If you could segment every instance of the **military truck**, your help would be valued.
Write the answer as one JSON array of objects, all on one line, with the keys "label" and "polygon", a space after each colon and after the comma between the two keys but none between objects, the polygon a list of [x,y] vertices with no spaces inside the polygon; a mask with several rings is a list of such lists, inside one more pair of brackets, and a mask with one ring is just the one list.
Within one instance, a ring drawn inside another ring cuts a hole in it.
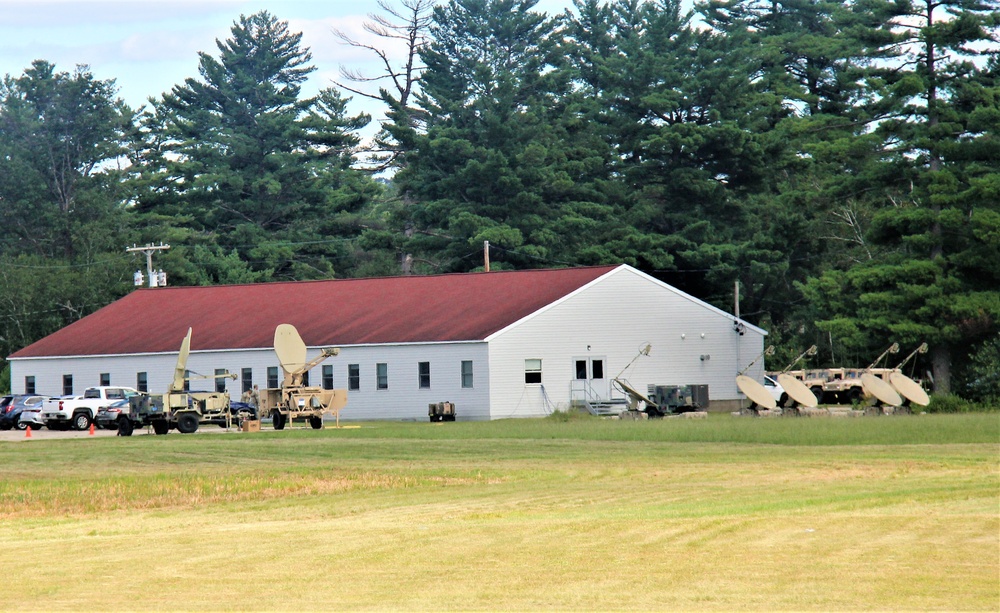
[{"label": "military truck", "polygon": [[334,415],[339,423],[339,411],[347,404],[347,389],[325,389],[321,387],[303,385],[303,375],[326,359],[340,354],[338,348],[325,348],[317,358],[307,362],[307,347],[292,324],[279,324],[275,330],[274,345],[284,376],[280,388],[269,388],[262,391],[258,409],[261,417],[270,417],[274,430],[281,430],[293,420],[306,420],[313,429],[321,429],[324,425],[323,417],[327,414]]},{"label": "military truck", "polygon": [[221,377],[236,379],[236,375],[227,373],[217,375],[188,377],[186,369],[192,333],[190,327],[180,347],[173,379],[166,393],[159,395],[144,394],[130,397],[128,411],[122,411],[117,418],[119,436],[131,436],[136,427],[151,426],[156,435],[166,435],[171,428],[185,434],[194,433],[200,425],[208,423],[228,427],[245,419],[257,417],[251,408],[242,408],[238,413],[232,410],[229,394],[225,392],[185,390],[185,383],[200,379],[215,379]]}]

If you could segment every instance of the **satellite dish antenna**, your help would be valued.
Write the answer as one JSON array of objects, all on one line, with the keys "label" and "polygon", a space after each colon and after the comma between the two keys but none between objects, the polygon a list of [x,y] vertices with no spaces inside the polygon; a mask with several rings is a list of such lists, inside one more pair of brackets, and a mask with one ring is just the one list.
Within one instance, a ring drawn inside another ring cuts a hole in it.
[{"label": "satellite dish antenna", "polygon": [[737,375],[736,380],[737,386],[749,399],[760,407],[767,409],[774,409],[777,405],[776,401],[762,384],[751,378],[745,375]]},{"label": "satellite dish antenna", "polygon": [[804,383],[792,376],[786,373],[782,373],[777,376],[777,381],[785,391],[794,401],[803,406],[809,408],[815,408],[818,404],[818,400],[815,395]]},{"label": "satellite dish antenna", "polygon": [[[738,374],[736,378],[736,383],[739,390],[755,405],[762,408],[770,410],[776,408],[777,404],[775,400],[763,385],[744,374],[748,370],[759,360],[766,355],[773,355],[775,349],[773,345],[770,345]],[[754,410],[753,405],[750,410]]]},{"label": "satellite dish antenna", "polygon": [[920,385],[915,381],[900,372],[894,372],[889,374],[889,381],[892,387],[903,397],[907,399],[914,404],[922,406],[927,406],[930,402],[930,398]]},{"label": "satellite dish antenna", "polygon": [[304,370],[306,362],[307,349],[296,328],[290,324],[279,324],[276,328],[274,338],[274,346],[279,362],[287,377],[300,372]]},{"label": "satellite dish antenna", "polygon": [[889,378],[890,383],[900,395],[907,399],[912,403],[922,406],[927,406],[930,401],[929,397],[923,388],[915,381],[902,373],[902,368],[918,353],[923,354],[928,351],[928,347],[927,343],[922,343],[919,347],[910,354],[896,367],[894,372],[890,373]]},{"label": "satellite dish antenna", "polygon": [[898,406],[902,404],[902,399],[895,389],[889,383],[870,373],[867,372],[861,375],[862,387],[865,392],[873,396],[880,401],[891,406]]},{"label": "satellite dish antenna", "polygon": [[174,374],[172,385],[170,391],[177,392],[184,390],[184,383],[186,376],[186,365],[190,350],[190,346],[192,331],[190,327],[185,337],[182,342],[179,352]]}]

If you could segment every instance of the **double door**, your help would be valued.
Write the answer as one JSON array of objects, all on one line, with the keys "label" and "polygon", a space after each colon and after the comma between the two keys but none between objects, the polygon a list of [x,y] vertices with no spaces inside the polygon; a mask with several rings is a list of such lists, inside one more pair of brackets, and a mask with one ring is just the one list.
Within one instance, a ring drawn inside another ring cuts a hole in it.
[{"label": "double door", "polygon": [[607,400],[609,396],[609,382],[606,377],[605,367],[606,363],[605,357],[579,357],[573,359],[573,368],[574,376],[572,387],[574,399],[593,401]]}]

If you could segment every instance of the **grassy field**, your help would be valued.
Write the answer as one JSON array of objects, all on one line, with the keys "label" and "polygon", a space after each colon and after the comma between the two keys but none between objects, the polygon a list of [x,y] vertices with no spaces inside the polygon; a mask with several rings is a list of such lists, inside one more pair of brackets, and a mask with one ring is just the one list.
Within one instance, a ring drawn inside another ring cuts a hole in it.
[{"label": "grassy field", "polygon": [[300,430],[0,443],[0,568],[4,569],[0,610],[852,610],[998,610],[1000,606],[1000,413],[853,419],[744,419],[713,415],[710,419],[649,422],[522,420],[485,423],[370,423],[354,429]]}]

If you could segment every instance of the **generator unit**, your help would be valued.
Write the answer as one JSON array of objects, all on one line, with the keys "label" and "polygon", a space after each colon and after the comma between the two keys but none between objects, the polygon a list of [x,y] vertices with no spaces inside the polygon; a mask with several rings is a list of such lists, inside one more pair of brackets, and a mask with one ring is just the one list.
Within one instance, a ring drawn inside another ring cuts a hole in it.
[{"label": "generator unit", "polygon": [[436,403],[430,403],[428,410],[429,420],[432,422],[455,421],[456,417],[456,411],[454,403],[448,402],[440,402]]},{"label": "generator unit", "polygon": [[696,411],[706,411],[709,406],[709,388],[708,384],[682,385],[671,385],[649,384],[647,388],[647,396],[658,407],[661,414],[672,414]]}]

